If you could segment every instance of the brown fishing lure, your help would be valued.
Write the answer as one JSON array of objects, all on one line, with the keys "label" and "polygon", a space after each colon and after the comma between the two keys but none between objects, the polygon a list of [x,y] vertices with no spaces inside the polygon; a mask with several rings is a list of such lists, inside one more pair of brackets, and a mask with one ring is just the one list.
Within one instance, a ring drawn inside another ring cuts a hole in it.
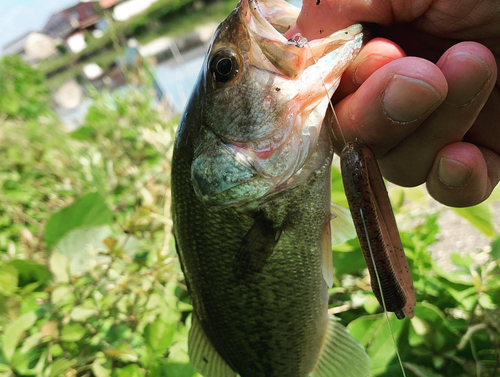
[{"label": "brown fishing lure", "polygon": [[371,149],[359,141],[347,142],[341,154],[341,166],[344,188],[365,260],[369,269],[372,289],[379,302],[387,311],[394,312],[400,320],[406,317],[413,318],[416,301],[412,279],[402,245],[394,215],[377,161]]}]

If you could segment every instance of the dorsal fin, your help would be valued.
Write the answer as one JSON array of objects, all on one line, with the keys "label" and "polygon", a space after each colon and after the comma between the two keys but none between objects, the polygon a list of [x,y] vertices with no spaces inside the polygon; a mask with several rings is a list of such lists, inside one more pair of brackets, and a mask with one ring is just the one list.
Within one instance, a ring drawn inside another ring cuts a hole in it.
[{"label": "dorsal fin", "polygon": [[202,374],[205,377],[236,377],[236,374],[215,349],[205,333],[195,313],[192,314],[192,325],[189,333],[188,342],[188,353],[192,364],[198,373]]}]

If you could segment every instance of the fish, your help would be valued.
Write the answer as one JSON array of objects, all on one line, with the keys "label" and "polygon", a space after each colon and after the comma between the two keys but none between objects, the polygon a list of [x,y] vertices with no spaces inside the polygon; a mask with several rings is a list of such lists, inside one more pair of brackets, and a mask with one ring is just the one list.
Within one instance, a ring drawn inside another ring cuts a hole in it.
[{"label": "fish", "polygon": [[353,237],[354,230],[348,210],[331,203],[331,167],[333,152],[332,114],[328,112],[329,100],[338,86],[343,73],[363,46],[363,27],[354,25],[321,39],[301,43],[300,37],[288,41],[283,35],[296,21],[299,9],[282,0],[240,0],[236,8],[218,27],[211,42],[196,85],[178,127],[174,148],[171,179],[173,232],[180,263],[193,306],[192,322],[188,340],[188,352],[194,368],[205,377],[351,377],[369,376],[370,361],[363,348],[336,319],[328,314],[328,289],[333,283],[331,244]]}]

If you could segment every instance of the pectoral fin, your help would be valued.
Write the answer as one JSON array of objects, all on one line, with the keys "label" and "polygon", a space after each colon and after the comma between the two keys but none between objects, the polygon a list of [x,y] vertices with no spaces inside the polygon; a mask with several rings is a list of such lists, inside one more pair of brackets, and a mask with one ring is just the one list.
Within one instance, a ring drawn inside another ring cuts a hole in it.
[{"label": "pectoral fin", "polygon": [[192,364],[198,373],[202,374],[205,377],[236,377],[236,373],[231,368],[223,359],[215,349],[205,333],[199,321],[193,312],[192,321],[192,325],[188,339],[188,353]]},{"label": "pectoral fin", "polygon": [[332,245],[336,245],[356,237],[356,233],[349,210],[333,202],[331,204],[331,218],[323,230],[322,239],[322,271],[324,280],[330,288],[333,286],[334,272],[332,257]]},{"label": "pectoral fin", "polygon": [[315,368],[309,377],[368,377],[370,370],[370,360],[364,349],[350,334],[347,329],[331,316],[329,320],[328,328],[321,353]]},{"label": "pectoral fin", "polygon": [[351,216],[350,211],[337,203],[331,202],[331,212],[332,218],[330,222],[331,229],[332,245],[334,246],[354,238],[356,237],[356,231]]},{"label": "pectoral fin", "polygon": [[280,238],[284,227],[274,227],[273,222],[267,219],[261,212],[255,218],[253,226],[250,229],[244,239],[242,245],[237,254],[235,260],[235,270],[238,275],[242,277],[248,276],[262,270],[266,263],[273,253],[274,249]]}]

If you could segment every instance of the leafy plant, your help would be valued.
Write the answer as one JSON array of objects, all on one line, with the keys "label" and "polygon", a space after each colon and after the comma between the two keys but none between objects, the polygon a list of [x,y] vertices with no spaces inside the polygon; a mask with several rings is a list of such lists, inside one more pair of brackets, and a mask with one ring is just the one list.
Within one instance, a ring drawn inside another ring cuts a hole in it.
[{"label": "leafy plant", "polygon": [[[101,377],[158,376],[187,377],[198,376],[189,362],[186,348],[192,310],[177,259],[171,234],[170,203],[170,160],[176,122],[166,121],[163,113],[154,109],[149,90],[143,89],[117,94],[93,93],[95,101],[87,116],[84,126],[69,135],[48,111],[37,117],[30,106],[6,117],[0,129],[0,316],[0,376],[94,376]],[[408,377],[463,377],[467,376],[496,377],[500,370],[500,239],[495,233],[489,203],[460,212],[493,241],[490,249],[483,252],[479,262],[467,256],[453,255],[454,270],[444,270],[434,262],[428,249],[439,237],[439,209],[428,209],[428,196],[420,189],[393,188],[390,193],[402,230],[402,237],[414,279],[418,303],[413,320],[398,321],[392,316],[387,320],[370,289],[366,267],[356,239],[334,247],[335,285],[330,291],[330,309],[366,348],[372,360],[372,376],[402,376],[392,336],[395,340]],[[332,200],[346,205],[340,175],[334,168],[332,182]],[[498,190],[492,200],[498,200]]]},{"label": "leafy plant", "polygon": [[[407,375],[418,377],[434,377],[469,376],[494,377],[500,374],[500,307],[500,261],[500,237],[492,242],[491,250],[485,251],[477,258],[483,262],[477,263],[473,257],[450,253],[454,270],[444,270],[434,262],[428,248],[434,243],[439,232],[438,220],[440,211],[424,213],[420,209],[418,223],[409,230],[401,232],[402,241],[409,260],[417,297],[415,316],[412,320],[399,321],[393,316],[386,317],[369,289],[358,241],[354,240],[334,248],[334,260],[341,270],[337,280],[338,287],[332,289],[333,312],[337,312],[338,307],[351,309],[338,314],[351,332],[366,348],[372,360],[372,375],[386,377],[403,375],[396,350],[398,350]],[[493,222],[488,205],[484,204],[464,210],[465,218],[480,218],[480,229],[493,229]],[[399,198],[400,205],[395,205],[400,217],[413,217],[413,202],[404,198],[405,191],[401,191],[403,198]],[[428,198],[417,195],[418,200]],[[478,225],[478,221],[472,221],[472,225]]]},{"label": "leafy plant", "polygon": [[33,119],[50,111],[48,106],[50,98],[48,90],[44,83],[44,76],[40,72],[33,69],[18,56],[5,56],[0,61],[0,113],[9,118]]}]

